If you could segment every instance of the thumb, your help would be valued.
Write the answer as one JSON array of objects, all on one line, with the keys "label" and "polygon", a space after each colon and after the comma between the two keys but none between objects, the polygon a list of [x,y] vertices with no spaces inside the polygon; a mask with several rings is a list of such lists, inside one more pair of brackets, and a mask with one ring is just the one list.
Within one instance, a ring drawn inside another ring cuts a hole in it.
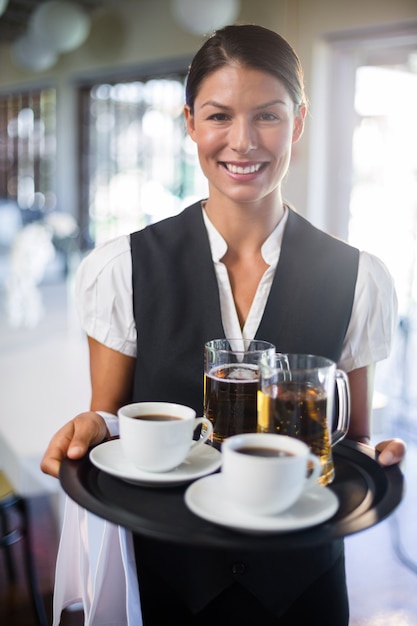
[{"label": "thumb", "polygon": [[100,442],[106,437],[107,429],[103,418],[95,413],[90,412],[74,419],[74,430],[72,438],[68,448],[68,457],[74,460],[78,459],[85,455],[90,447]]}]

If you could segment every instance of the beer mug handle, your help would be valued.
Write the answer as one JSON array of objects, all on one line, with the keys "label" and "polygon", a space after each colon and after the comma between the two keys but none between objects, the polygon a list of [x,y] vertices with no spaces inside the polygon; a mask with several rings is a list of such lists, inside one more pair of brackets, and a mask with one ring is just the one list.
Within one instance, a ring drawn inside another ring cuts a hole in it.
[{"label": "beer mug handle", "polygon": [[344,438],[349,428],[350,416],[350,394],[349,383],[347,375],[343,370],[336,370],[335,379],[338,398],[338,411],[336,427],[331,434],[331,445],[333,446]]},{"label": "beer mug handle", "polygon": [[284,353],[276,353],[275,358],[275,366],[280,372],[280,381],[291,381],[292,377],[289,362],[288,355]]}]

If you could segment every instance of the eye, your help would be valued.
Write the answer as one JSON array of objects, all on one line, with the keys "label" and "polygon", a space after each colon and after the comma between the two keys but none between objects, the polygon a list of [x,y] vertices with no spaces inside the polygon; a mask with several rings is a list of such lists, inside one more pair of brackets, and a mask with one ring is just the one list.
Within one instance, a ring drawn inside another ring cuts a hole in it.
[{"label": "eye", "polygon": [[229,118],[228,117],[225,113],[215,113],[211,115],[210,115],[208,119],[215,121],[225,121]]},{"label": "eye", "polygon": [[258,119],[261,121],[278,121],[280,120],[279,116],[273,113],[264,112],[264,113],[259,114]]}]

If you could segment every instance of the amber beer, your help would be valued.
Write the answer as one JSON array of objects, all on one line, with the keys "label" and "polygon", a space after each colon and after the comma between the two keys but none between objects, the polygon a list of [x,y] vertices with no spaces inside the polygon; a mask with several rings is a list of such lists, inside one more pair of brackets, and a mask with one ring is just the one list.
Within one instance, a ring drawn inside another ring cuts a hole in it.
[{"label": "amber beer", "polygon": [[242,338],[213,339],[205,343],[204,350],[204,415],[213,425],[212,445],[220,449],[222,442],[231,435],[257,432],[257,393],[259,377],[259,361],[261,357],[265,357],[267,363],[273,364],[275,360],[275,346],[269,342],[256,339],[251,340]]},{"label": "amber beer", "polygon": [[322,468],[320,483],[327,484],[333,479],[334,469],[332,458],[331,443],[327,420],[331,406],[325,391],[316,387],[300,386],[299,384],[288,381],[270,385],[259,392],[258,405],[258,432],[281,434],[298,438],[305,442],[313,453],[319,457]]},{"label": "amber beer", "polygon": [[[348,378],[346,373],[336,368],[336,363],[329,359],[318,355],[304,354],[276,353],[274,366],[262,357],[259,362],[258,429],[261,432],[282,434],[298,438],[305,442],[320,459],[322,472],[319,483],[327,485],[334,479],[335,472],[332,451],[333,446],[343,439],[348,431],[350,412],[350,398]],[[333,411],[336,391],[337,389],[337,412]]]},{"label": "amber beer", "polygon": [[205,390],[204,397],[204,414],[213,423],[213,443],[214,447],[220,448],[222,441],[229,436],[242,433],[257,432],[257,402],[258,380],[258,368],[256,364],[232,363],[215,367],[205,374],[204,379]]}]

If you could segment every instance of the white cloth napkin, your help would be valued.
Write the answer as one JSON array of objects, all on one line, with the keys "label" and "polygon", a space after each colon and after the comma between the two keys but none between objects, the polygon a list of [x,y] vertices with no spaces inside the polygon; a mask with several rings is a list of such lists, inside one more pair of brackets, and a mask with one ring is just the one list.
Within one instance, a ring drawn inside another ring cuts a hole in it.
[{"label": "white cloth napkin", "polygon": [[59,626],[62,611],[71,605],[81,603],[84,611],[85,626],[143,626],[140,600],[132,536],[130,532],[90,513],[66,496],[64,517],[59,546],[56,565],[53,605],[53,626]]}]

